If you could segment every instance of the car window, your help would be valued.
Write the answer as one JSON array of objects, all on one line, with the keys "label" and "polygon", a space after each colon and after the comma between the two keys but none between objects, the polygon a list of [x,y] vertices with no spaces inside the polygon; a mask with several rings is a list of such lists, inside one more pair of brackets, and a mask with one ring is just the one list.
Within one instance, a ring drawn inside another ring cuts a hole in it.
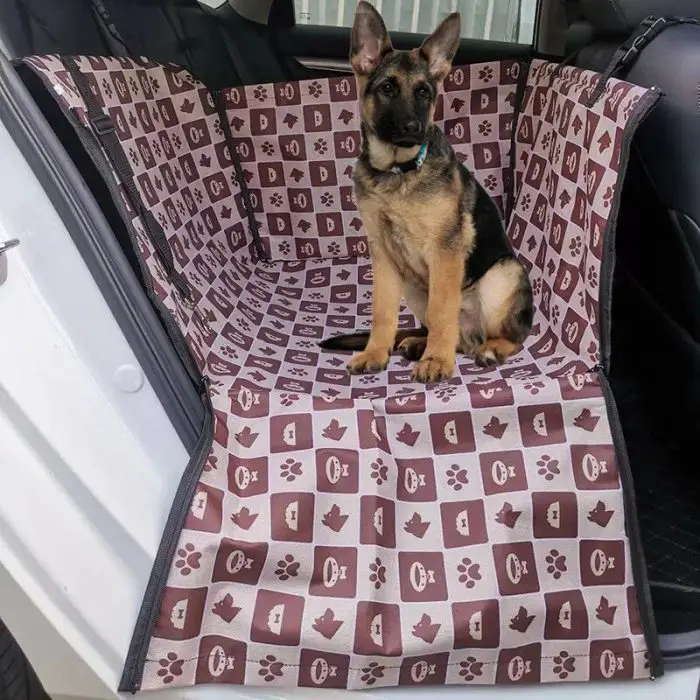
[{"label": "car window", "polygon": [[[373,4],[381,12],[389,31],[428,33],[450,12],[460,11],[462,16],[462,37],[529,44],[533,42],[537,0],[373,0]],[[356,0],[294,0],[297,23],[333,26],[352,26]]]}]

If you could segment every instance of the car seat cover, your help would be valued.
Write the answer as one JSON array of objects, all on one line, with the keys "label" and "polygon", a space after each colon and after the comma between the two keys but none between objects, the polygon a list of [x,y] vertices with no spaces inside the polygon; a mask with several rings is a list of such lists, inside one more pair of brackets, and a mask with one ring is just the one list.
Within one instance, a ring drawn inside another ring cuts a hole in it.
[{"label": "car seat cover", "polygon": [[[144,605],[139,625],[121,689],[136,690],[210,683],[357,689],[404,685],[523,683],[649,678],[650,661],[638,599],[634,552],[620,436],[613,437],[601,376],[601,267],[612,232],[629,139],[656,97],[644,89],[613,79],[595,106],[583,105],[599,74],[536,61],[530,66],[515,133],[515,203],[508,227],[510,240],[531,275],[536,305],[535,326],[522,351],[501,367],[487,371],[460,357],[454,379],[424,388],[411,382],[409,363],[395,357],[383,374],[352,377],[345,372],[346,355],[321,352],[315,343],[327,334],[370,327],[371,269],[351,191],[351,166],[359,143],[353,82],[344,77],[227,90],[222,94],[247,186],[239,183],[210,91],[181,69],[121,59],[77,58],[78,65],[115,123],[120,142],[132,165],[140,195],[167,235],[177,267],[192,287],[193,303],[170,287],[127,195],[124,199],[157,293],[179,325],[206,380],[214,419],[212,447],[204,460],[189,467],[188,507],[172,558],[155,563],[168,582]],[[506,61],[453,69],[437,115],[459,154],[503,207],[511,170],[510,154],[520,65]],[[28,58],[58,99],[86,125],[85,106],[59,57]],[[252,203],[269,260],[256,260],[246,220],[245,197]],[[416,320],[403,308],[400,323],[409,328]]]}]

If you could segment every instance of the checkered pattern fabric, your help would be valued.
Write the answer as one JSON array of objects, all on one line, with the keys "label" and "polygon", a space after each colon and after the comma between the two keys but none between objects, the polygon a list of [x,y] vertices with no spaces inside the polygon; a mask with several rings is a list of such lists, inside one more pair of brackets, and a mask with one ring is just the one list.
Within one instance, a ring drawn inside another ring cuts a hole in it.
[{"label": "checkered pattern fabric", "polygon": [[[199,475],[170,569],[135,688],[149,689],[210,683],[357,689],[399,685],[500,684],[646,678],[650,670],[631,562],[621,474],[599,377],[601,270],[632,130],[650,104],[646,90],[613,79],[595,106],[584,105],[599,75],[537,61],[529,67],[524,103],[515,126],[515,204],[507,230],[531,276],[536,302],[535,326],[522,351],[502,367],[486,370],[461,357],[454,379],[428,388],[411,383],[409,363],[396,357],[383,374],[351,378],[344,369],[347,356],[320,351],[315,342],[331,333],[370,327],[371,269],[351,187],[352,168],[359,146],[355,82],[347,77],[229,89],[222,94],[266,259],[258,259],[241,189],[211,92],[180,67],[90,57],[76,59],[99,102],[111,116],[144,203],[155,215],[194,294],[190,302],[169,285],[134,206],[117,182],[156,292],[177,323],[208,384],[214,415],[214,442]],[[503,209],[521,65],[506,61],[453,69],[436,115],[458,153]],[[65,109],[88,128],[84,104],[59,57],[45,56],[27,59]],[[416,323],[404,309],[402,326]]]}]

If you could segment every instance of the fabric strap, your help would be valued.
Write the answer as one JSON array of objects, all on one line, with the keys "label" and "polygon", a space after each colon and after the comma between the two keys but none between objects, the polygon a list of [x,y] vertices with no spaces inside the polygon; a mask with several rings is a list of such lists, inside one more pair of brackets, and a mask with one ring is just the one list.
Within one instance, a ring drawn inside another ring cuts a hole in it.
[{"label": "fabric strap", "polygon": [[110,115],[103,110],[90,88],[86,78],[72,57],[63,57],[62,61],[72,78],[86,106],[87,114],[93,133],[104,149],[110,159],[119,179],[126,189],[133,206],[141,220],[163,268],[167,279],[187,301],[192,301],[192,292],[184,276],[176,270],[172,251],[162,228],[151,211],[144,207],[134,180],[134,174],[117,137],[114,123]]},{"label": "fabric strap", "polygon": [[684,24],[698,24],[697,20],[691,18],[661,17],[650,15],[644,19],[637,29],[631,35],[616,51],[605,70],[601,75],[596,86],[590,96],[587,106],[592,106],[604,92],[607,82],[611,78],[623,78],[638,59],[642,51],[657,37],[668,28]]}]

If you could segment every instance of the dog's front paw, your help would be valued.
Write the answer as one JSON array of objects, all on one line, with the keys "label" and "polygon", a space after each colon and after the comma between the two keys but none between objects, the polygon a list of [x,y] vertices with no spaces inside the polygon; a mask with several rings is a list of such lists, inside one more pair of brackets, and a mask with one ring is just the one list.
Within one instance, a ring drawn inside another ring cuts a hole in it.
[{"label": "dog's front paw", "polygon": [[347,368],[350,374],[356,374],[375,373],[384,370],[388,364],[389,360],[389,351],[371,350],[365,350],[355,355],[348,363]]},{"label": "dog's front paw", "polygon": [[429,383],[441,381],[449,378],[453,375],[455,367],[455,358],[450,359],[435,357],[426,357],[417,362],[413,369],[413,376],[414,380],[425,383]]}]

